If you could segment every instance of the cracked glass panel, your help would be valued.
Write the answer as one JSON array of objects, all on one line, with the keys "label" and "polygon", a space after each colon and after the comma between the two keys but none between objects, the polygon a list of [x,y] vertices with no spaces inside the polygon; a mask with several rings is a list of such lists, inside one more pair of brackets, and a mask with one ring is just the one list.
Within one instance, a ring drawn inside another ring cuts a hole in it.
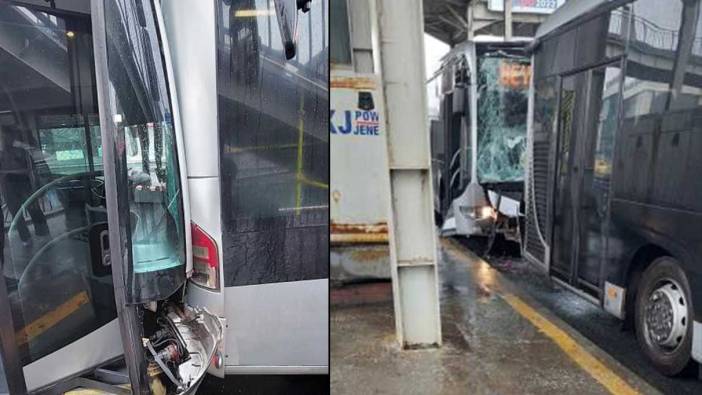
[{"label": "cracked glass panel", "polygon": [[527,59],[519,57],[498,57],[485,55],[478,60],[478,148],[477,167],[478,179],[480,183],[511,182],[523,181],[526,152],[526,124],[528,91],[531,66]]}]

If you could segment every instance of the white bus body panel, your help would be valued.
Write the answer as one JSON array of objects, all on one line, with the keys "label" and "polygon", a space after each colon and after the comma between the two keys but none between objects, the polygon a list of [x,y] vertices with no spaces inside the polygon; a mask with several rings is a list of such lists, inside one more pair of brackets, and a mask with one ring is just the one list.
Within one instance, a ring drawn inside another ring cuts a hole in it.
[{"label": "white bus body panel", "polygon": [[228,322],[225,337],[227,341],[225,359],[225,370],[229,373],[243,373],[294,374],[309,369],[308,373],[325,373],[328,368],[328,279],[313,280],[233,287],[226,287],[225,294]]},{"label": "white bus body panel", "polygon": [[[221,377],[226,374],[270,374],[328,373],[328,279],[317,280],[232,287],[223,287],[215,291],[192,284],[188,286],[187,301],[190,306],[206,308],[226,323],[223,337],[225,364],[219,371],[210,366],[210,373]],[[217,242],[220,262],[223,256],[222,241],[220,174],[217,103],[215,2],[190,0],[162,0],[164,18],[170,44],[184,134],[188,173],[189,196],[192,220]],[[224,284],[224,268],[220,265],[220,284]]]},{"label": "white bus body panel", "polygon": [[163,13],[167,36],[169,40],[178,96],[181,121],[184,132],[188,177],[210,177],[219,175],[217,105],[215,16],[214,1],[182,0],[162,0]]}]

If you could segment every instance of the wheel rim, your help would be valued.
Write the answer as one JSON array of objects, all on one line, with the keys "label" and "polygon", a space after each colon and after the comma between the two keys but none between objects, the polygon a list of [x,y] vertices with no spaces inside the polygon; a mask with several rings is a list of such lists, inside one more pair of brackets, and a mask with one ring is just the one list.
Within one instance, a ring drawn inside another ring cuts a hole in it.
[{"label": "wheel rim", "polygon": [[660,281],[646,299],[644,310],[644,333],[648,343],[666,353],[675,351],[683,342],[687,333],[688,317],[687,301],[682,287],[673,279],[666,278]]}]

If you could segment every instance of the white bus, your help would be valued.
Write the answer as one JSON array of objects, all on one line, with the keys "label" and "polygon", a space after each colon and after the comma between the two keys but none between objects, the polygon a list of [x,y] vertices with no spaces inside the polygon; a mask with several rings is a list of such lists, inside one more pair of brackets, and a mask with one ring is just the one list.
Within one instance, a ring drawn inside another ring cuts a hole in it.
[{"label": "white bus", "polygon": [[542,2],[513,0],[510,18],[511,26],[505,24],[504,4],[502,0],[492,0],[484,2],[469,2],[467,13],[467,29],[457,30],[455,24],[448,23],[452,16],[437,17],[438,10],[427,16],[431,33],[453,47],[444,57],[441,67],[428,82],[428,95],[439,103],[438,115],[432,120],[431,128],[435,215],[442,235],[473,237],[486,242],[484,253],[488,253],[496,237],[500,235],[508,240],[520,242],[522,237],[522,206],[527,153],[527,108],[531,63],[527,50],[539,25],[555,10],[564,4],[565,0]]},{"label": "white bus", "polygon": [[434,96],[439,103],[439,114],[432,123],[431,132],[436,218],[443,235],[486,236],[493,240],[496,234],[500,233],[510,240],[519,241],[519,229],[520,203],[522,199],[526,145],[526,131],[528,84],[531,68],[530,60],[526,55],[527,38],[505,41],[498,37],[477,36],[472,41],[457,45],[443,58],[442,66],[428,83],[429,94]]},{"label": "white bus", "polygon": [[150,0],[0,1],[0,192],[3,216],[0,291],[0,352],[4,377],[0,377],[0,392],[61,391],[87,382],[77,377],[118,360],[125,360],[133,392],[193,393],[208,369],[211,374],[328,374],[328,87],[327,1],[264,0],[218,0],[214,1]]}]

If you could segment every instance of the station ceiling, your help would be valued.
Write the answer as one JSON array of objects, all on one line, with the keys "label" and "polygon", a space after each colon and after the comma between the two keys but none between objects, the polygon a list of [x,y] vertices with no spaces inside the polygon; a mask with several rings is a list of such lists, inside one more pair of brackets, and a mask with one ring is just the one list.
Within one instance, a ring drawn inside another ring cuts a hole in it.
[{"label": "station ceiling", "polygon": [[472,0],[423,0],[424,14],[425,32],[430,35],[450,45],[467,40],[466,17],[468,5]]}]

